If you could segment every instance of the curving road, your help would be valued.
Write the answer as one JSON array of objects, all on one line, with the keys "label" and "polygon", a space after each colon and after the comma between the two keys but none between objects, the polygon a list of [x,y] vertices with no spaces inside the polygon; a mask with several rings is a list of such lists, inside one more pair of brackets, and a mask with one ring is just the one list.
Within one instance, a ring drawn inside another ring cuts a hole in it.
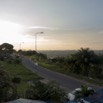
[{"label": "curving road", "polygon": [[[87,82],[80,80],[79,80],[69,76],[67,76],[63,74],[49,70],[45,68],[35,65],[35,64],[31,59],[24,57],[22,57],[23,65],[29,69],[33,72],[35,73],[35,72],[39,75],[47,80],[52,80],[56,82],[62,87],[67,91],[65,92],[68,92],[76,88],[81,87],[81,85],[85,84]],[[88,85],[92,87],[97,90],[101,88],[101,87],[91,84],[88,83]]]}]

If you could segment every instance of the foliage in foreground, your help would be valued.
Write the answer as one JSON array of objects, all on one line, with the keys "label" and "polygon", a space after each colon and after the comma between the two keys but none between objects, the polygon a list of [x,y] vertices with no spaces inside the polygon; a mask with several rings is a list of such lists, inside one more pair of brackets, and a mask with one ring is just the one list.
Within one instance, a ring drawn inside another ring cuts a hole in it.
[{"label": "foliage in foreground", "polygon": [[26,94],[26,98],[38,100],[51,101],[62,103],[62,102],[66,101],[67,97],[66,99],[66,95],[63,89],[62,89],[54,82],[50,82],[46,84],[40,82],[36,82],[34,85],[30,86],[26,92],[25,96]]},{"label": "foliage in foreground", "polygon": [[39,79],[40,81],[41,77],[39,77],[36,73],[32,73],[32,72],[22,65],[22,61],[20,57],[17,55],[10,55],[12,56],[9,55],[8,59],[4,59],[2,62],[0,59],[0,68],[1,68],[7,72],[8,75],[9,73],[9,77],[11,80],[9,81],[13,82],[11,83],[15,85],[15,88],[17,88],[17,93],[18,97],[19,97],[23,98],[24,96],[24,94],[29,85],[29,83],[28,82],[35,79]]},{"label": "foliage in foreground", "polygon": [[13,83],[12,83],[10,78],[7,72],[1,69],[0,70],[0,102],[5,101],[16,99],[17,95],[17,92],[15,87]]}]

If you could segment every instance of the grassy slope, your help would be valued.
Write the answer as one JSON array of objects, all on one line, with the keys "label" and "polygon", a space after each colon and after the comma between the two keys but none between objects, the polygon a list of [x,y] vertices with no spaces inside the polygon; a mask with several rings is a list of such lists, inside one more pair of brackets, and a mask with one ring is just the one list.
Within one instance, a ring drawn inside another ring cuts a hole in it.
[{"label": "grassy slope", "polygon": [[31,71],[27,69],[21,64],[9,64],[5,62],[1,62],[1,63],[3,66],[3,67],[9,74],[12,78],[16,76],[19,76],[21,78],[21,82],[22,83],[18,84],[18,93],[21,98],[23,96],[25,91],[28,87],[29,85],[28,81],[33,80],[41,79],[41,77],[40,77],[36,74],[32,73]]}]

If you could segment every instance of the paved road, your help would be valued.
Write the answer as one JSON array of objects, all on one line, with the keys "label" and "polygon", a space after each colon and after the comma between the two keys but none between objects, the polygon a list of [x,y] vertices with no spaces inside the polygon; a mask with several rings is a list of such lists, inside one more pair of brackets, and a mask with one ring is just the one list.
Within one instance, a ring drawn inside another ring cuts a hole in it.
[{"label": "paved road", "polygon": [[[29,59],[25,57],[22,58],[23,62],[24,66],[25,66],[33,72],[35,73],[35,72],[42,77],[47,79],[50,80],[56,81],[61,87],[66,88],[64,89],[68,92],[76,88],[81,87],[81,85],[85,84],[87,82],[80,80],[78,80],[72,77],[67,76],[63,74],[52,71],[42,67],[38,66],[36,66],[34,62]],[[93,85],[94,84],[87,84],[90,86],[96,89],[97,90],[101,88],[101,87]]]}]

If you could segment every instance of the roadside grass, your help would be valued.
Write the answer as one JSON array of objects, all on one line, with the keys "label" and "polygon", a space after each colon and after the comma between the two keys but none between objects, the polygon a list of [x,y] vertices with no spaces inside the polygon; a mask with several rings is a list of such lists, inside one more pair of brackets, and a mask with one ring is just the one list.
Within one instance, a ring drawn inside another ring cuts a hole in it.
[{"label": "roadside grass", "polygon": [[57,65],[52,63],[52,64],[45,62],[40,61],[42,62],[40,62],[39,60],[39,65],[45,68],[58,72],[65,74],[65,70],[62,68],[61,68]]},{"label": "roadside grass", "polygon": [[25,90],[29,87],[30,84],[27,82],[33,80],[39,80],[43,78],[39,77],[36,73],[33,73],[22,65],[23,64],[14,64],[12,63],[10,64],[4,61],[5,62],[0,62],[1,65],[3,65],[3,69],[7,71],[11,78],[16,77],[14,76],[19,76],[21,79],[21,83],[17,85],[18,89],[17,88],[18,94],[20,97],[23,97],[24,95]]},{"label": "roadside grass", "polygon": [[[59,67],[54,64],[49,64],[45,62],[39,62],[40,65],[47,68],[48,69],[54,70],[56,71],[60,70],[57,68]],[[55,68],[56,68],[56,69],[55,70]]]}]

